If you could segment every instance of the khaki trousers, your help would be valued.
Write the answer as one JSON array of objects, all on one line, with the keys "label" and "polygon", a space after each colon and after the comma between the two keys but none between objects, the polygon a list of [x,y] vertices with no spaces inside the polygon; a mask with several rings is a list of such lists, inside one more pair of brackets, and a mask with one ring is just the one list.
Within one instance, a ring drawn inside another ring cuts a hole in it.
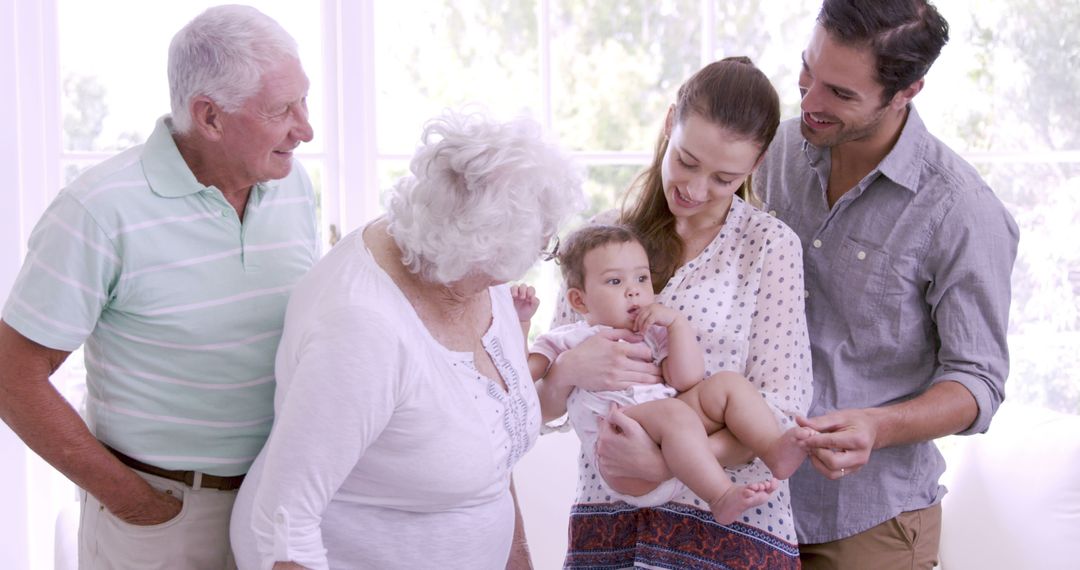
[{"label": "khaki trousers", "polygon": [[182,483],[138,472],[154,489],[170,491],[184,503],[177,517],[160,524],[147,526],[132,525],[117,518],[85,491],[81,492],[82,508],[79,532],[79,570],[236,570],[230,545],[229,522],[237,491],[221,491],[213,489],[194,489]]},{"label": "khaki trousers", "polygon": [[931,570],[937,563],[941,526],[941,506],[938,504],[927,508],[903,513],[870,529],[847,538],[821,544],[800,544],[800,556],[803,570]]}]

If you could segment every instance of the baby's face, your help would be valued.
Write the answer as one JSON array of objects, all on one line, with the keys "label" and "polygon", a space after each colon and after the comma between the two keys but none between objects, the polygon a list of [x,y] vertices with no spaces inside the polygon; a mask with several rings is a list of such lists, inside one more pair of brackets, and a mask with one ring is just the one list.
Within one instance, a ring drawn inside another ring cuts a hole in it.
[{"label": "baby's face", "polygon": [[637,242],[610,243],[588,252],[583,259],[584,273],[584,290],[581,297],[584,308],[583,314],[591,325],[605,325],[617,328],[632,329],[638,310],[653,303],[654,298],[648,257],[643,247]]}]

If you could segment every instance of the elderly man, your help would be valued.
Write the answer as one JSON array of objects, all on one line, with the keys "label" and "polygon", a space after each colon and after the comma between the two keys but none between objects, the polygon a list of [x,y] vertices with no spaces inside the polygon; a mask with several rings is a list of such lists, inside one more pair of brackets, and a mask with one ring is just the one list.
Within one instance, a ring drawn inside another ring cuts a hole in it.
[{"label": "elderly man", "polygon": [[755,179],[757,192],[771,211],[797,231],[804,244],[806,306],[814,373],[814,397],[806,425],[823,433],[807,441],[811,459],[791,478],[791,494],[804,569],[862,568],[891,569],[933,568],[937,555],[944,487],[937,483],[945,464],[932,439],[951,434],[983,433],[1002,400],[1009,362],[1006,335],[1010,297],[1010,275],[1017,249],[1018,229],[1010,215],[973,167],[929,133],[911,101],[924,86],[924,77],[948,38],[948,24],[926,0],[869,1],[825,0],[801,64],[802,117],[783,123]]},{"label": "elderly man", "polygon": [[[80,534],[81,568],[234,568],[229,545],[228,522],[237,487],[268,435],[272,420],[274,357],[289,291],[318,257],[313,195],[309,179],[292,158],[296,146],[313,138],[305,101],[308,87],[294,40],[274,20],[247,6],[209,8],[174,36],[167,62],[173,113],[160,119],[147,142],[91,168],[57,196],[32,233],[28,256],[3,311],[0,326],[0,417],[35,451],[84,490]],[[51,385],[48,378],[72,351],[84,344],[87,379],[87,424]]]}]

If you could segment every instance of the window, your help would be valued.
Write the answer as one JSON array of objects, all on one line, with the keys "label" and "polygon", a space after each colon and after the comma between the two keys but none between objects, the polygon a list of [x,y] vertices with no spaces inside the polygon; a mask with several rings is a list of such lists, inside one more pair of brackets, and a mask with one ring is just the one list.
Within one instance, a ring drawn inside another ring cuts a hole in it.
[{"label": "window", "polygon": [[1012,365],[1006,389],[1009,400],[1037,404],[1071,414],[1080,414],[1080,386],[1074,380],[1080,372],[1080,359],[1075,348],[1080,345],[1080,245],[1076,230],[1080,217],[1080,75],[1062,54],[1080,50],[1080,39],[1073,31],[1080,22],[1080,7],[1067,0],[1055,0],[1048,6],[1026,0],[996,0],[992,2],[940,2],[943,13],[951,24],[951,40],[927,81],[927,89],[916,100],[931,130],[974,163],[1020,225],[1021,241],[1012,280],[1013,296],[1009,334]]},{"label": "window", "polygon": [[[74,179],[82,170],[127,147],[144,142],[154,127],[154,119],[169,112],[170,104],[166,68],[169,42],[180,26],[208,7],[220,3],[210,0],[165,5],[129,0],[87,3],[74,0],[56,0],[60,98],[61,152],[58,158],[64,184]],[[323,90],[325,86],[320,37],[322,27],[321,6],[316,3],[300,3],[281,0],[263,0],[252,4],[285,25],[299,41],[300,56],[311,82],[309,109],[313,126],[320,133],[324,122]],[[320,196],[325,167],[326,149],[322,136],[300,147],[301,157]],[[86,23],[101,21],[104,15],[119,21],[136,22],[140,25],[125,25],[115,33],[102,33],[102,26]]]},{"label": "window", "polygon": [[[423,120],[449,106],[477,100],[502,113],[525,110],[543,122],[585,165],[591,206],[585,216],[614,207],[629,182],[648,160],[666,108],[680,82],[706,61],[730,55],[748,55],[770,76],[781,95],[785,117],[797,114],[799,58],[820,3],[808,0],[794,3],[675,0],[656,2],[444,0],[440,2],[378,4],[375,9],[375,93],[378,188],[384,189],[405,170]],[[951,39],[915,101],[932,131],[974,163],[1020,223],[1023,238],[1013,278],[1014,296],[1010,332],[1013,365],[1008,386],[1009,398],[1080,414],[1080,390],[1067,380],[1080,372],[1080,362],[1071,348],[1080,344],[1080,251],[1075,244],[1080,168],[1080,80],[1061,54],[1078,48],[1071,26],[1080,23],[1080,13],[1067,0],[1058,0],[1058,13],[1024,0],[938,2],[951,27]],[[557,271],[541,265],[529,279],[548,283],[537,323],[546,323]]]},{"label": "window", "polygon": [[[301,157],[319,191],[324,238],[354,230],[381,210],[379,194],[405,171],[424,121],[447,107],[477,102],[502,115],[524,111],[543,123],[584,165],[591,206],[583,217],[614,207],[631,179],[648,160],[677,85],[706,61],[730,55],[748,55],[770,76],[780,93],[785,117],[797,114],[799,56],[811,29],[819,1],[721,0],[449,0],[378,2],[248,0],[283,24],[297,39],[312,86],[309,101],[316,140],[301,147]],[[939,0],[937,4],[951,24],[951,39],[915,101],[931,130],[977,166],[1016,218],[1023,232],[1013,280],[1014,295],[1009,337],[1013,362],[1007,397],[1080,414],[1080,310],[1080,96],[1076,60],[1061,55],[1080,52],[1080,8],[1074,0]],[[22,179],[22,244],[47,201],[81,169],[147,137],[155,119],[169,109],[165,69],[168,41],[179,27],[215,0],[166,4],[137,1],[7,0],[20,22],[13,55],[20,82],[38,81],[40,92],[18,86],[27,133],[42,140],[23,141],[29,157],[40,157],[44,174]],[[34,567],[47,567],[54,508],[70,500],[72,491],[63,479],[40,461],[31,480],[54,491],[32,491],[33,500],[50,503],[28,526],[44,543],[34,546]],[[558,278],[553,264],[541,264],[527,278],[545,286],[537,328],[546,328]],[[79,400],[80,359],[75,355],[57,383],[73,401]],[[44,188],[39,196],[26,188]]]}]

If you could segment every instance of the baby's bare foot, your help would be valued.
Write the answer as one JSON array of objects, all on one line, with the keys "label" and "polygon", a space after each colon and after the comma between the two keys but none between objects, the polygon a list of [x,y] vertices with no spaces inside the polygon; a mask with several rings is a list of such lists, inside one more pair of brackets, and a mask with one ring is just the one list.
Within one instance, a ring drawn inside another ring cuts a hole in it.
[{"label": "baby's bare foot", "polygon": [[780,484],[776,478],[746,485],[732,485],[718,498],[710,501],[709,505],[713,515],[717,522],[724,525],[733,523],[742,512],[750,508],[764,503]]},{"label": "baby's bare foot", "polygon": [[786,431],[775,441],[770,449],[762,458],[771,471],[774,477],[781,479],[788,479],[797,470],[807,456],[807,452],[799,443],[814,435],[814,430],[803,427],[792,427]]}]

